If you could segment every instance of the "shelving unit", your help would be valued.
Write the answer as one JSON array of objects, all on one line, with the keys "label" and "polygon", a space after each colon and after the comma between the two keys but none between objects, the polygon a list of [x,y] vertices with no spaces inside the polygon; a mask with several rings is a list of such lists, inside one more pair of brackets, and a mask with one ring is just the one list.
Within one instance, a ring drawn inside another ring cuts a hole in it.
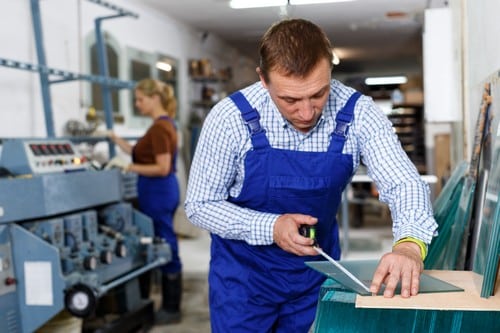
[{"label": "shelving unit", "polygon": [[190,144],[189,159],[188,163],[189,165],[195,150],[202,125],[206,116],[215,104],[227,95],[227,86],[230,81],[231,76],[231,72],[230,68],[216,72],[212,70],[210,62],[205,59],[200,61],[192,60],[192,63],[198,63],[195,68],[191,68],[190,73],[190,104],[191,110],[189,125],[189,129],[191,133]]},{"label": "shelving unit", "polygon": [[194,76],[190,77],[192,94],[191,95],[191,106],[196,113],[196,109],[201,109],[203,115],[206,115],[211,108],[221,99],[226,96],[226,83],[229,81],[226,79],[214,77],[209,77]]},{"label": "shelving unit", "polygon": [[395,132],[398,136],[404,150],[417,168],[420,174],[426,174],[425,138],[423,114],[423,106],[416,104],[399,104],[393,106],[392,112],[388,116],[393,125]]}]

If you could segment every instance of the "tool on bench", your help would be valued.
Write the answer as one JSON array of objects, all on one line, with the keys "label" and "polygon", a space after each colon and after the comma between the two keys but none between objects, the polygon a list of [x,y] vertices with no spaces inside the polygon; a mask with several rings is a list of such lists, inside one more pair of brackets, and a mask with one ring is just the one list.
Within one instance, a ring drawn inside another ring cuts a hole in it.
[{"label": "tool on bench", "polygon": [[329,262],[335,266],[342,273],[355,285],[358,286],[354,289],[361,290],[364,294],[369,294],[371,293],[368,287],[360,280],[348,270],[323,251],[319,246],[316,239],[316,230],[314,226],[308,225],[301,225],[299,228],[299,233],[303,236],[314,240],[313,247],[315,250]]}]

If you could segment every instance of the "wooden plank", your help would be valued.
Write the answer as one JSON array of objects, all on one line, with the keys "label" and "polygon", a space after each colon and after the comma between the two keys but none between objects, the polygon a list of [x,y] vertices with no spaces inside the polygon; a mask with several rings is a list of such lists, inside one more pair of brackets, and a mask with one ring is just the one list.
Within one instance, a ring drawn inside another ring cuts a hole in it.
[{"label": "wooden plank", "polygon": [[357,296],[355,307],[360,308],[403,309],[436,310],[486,311],[500,311],[500,285],[498,285],[493,297],[485,298],[480,297],[480,293],[482,280],[482,276],[471,271],[435,270],[427,270],[425,273],[437,278],[448,282],[464,289],[464,292],[431,293],[427,294],[422,294],[409,298],[402,298],[399,294],[391,298],[385,298],[382,296]]}]

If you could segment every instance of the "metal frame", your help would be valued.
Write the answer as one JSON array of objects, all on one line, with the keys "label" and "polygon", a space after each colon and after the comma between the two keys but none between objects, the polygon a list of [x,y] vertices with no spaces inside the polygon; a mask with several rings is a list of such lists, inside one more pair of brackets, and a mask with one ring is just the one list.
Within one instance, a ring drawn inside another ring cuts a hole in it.
[{"label": "metal frame", "polygon": [[[121,17],[128,17],[138,18],[137,14],[114,5],[108,2],[99,0],[86,0],[92,3],[105,7],[116,12],[118,14],[95,19],[95,28],[97,48],[98,52],[99,76],[82,74],[52,68],[48,67],[45,54],[42,24],[39,0],[30,0],[33,25],[38,64],[33,64],[7,59],[0,58],[0,66],[3,66],[31,71],[39,73],[42,98],[46,125],[47,137],[55,137],[50,87],[51,84],[60,83],[77,80],[84,80],[100,84],[102,89],[106,126],[109,130],[113,127],[111,89],[132,89],[135,84],[133,81],[125,81],[109,78],[109,73],[106,55],[105,43],[102,34],[101,24],[104,20]],[[114,145],[110,144],[110,157],[115,155]],[[57,79],[51,80],[50,76],[57,76]]]}]

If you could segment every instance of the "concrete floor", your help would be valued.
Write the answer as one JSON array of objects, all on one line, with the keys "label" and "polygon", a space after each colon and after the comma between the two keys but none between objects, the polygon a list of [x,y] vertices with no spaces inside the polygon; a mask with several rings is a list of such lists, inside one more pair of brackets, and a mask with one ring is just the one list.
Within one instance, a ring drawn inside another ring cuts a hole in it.
[{"label": "concrete floor", "polygon": [[[175,333],[206,333],[210,332],[210,324],[208,302],[208,271],[210,256],[210,238],[207,232],[201,232],[197,238],[183,238],[179,239],[179,251],[183,265],[183,294],[181,306],[182,310],[182,321],[177,324],[158,326],[154,326],[148,333],[160,333],[164,332]],[[153,292],[153,297],[156,306],[159,306],[160,298],[158,294]]]},{"label": "concrete floor", "polygon": [[[180,239],[179,243],[180,255],[183,262],[183,281],[184,287],[182,305],[183,320],[179,324],[160,326],[154,326],[148,333],[160,333],[164,332],[175,333],[189,333],[210,332],[208,301],[208,285],[207,281],[210,253],[210,238],[207,232],[201,232],[197,237]],[[392,242],[392,237],[390,225],[384,225],[375,227],[351,228],[348,233],[348,251],[343,253],[343,259],[379,259],[382,254],[391,250]],[[157,294],[153,293],[153,298],[157,307],[159,304],[159,298]]]}]

